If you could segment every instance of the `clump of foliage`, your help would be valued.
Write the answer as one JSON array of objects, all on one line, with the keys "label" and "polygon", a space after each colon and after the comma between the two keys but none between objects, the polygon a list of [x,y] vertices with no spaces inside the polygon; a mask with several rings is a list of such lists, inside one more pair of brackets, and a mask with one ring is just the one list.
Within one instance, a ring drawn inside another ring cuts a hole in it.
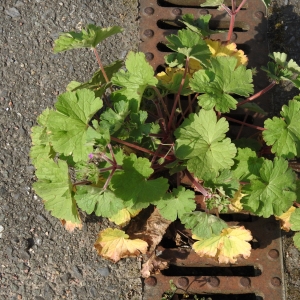
[{"label": "clump of foliage", "polygon": [[[124,257],[148,253],[148,260],[143,266],[142,275],[147,278],[151,273],[167,267],[167,262],[155,256],[155,249],[171,223],[178,220],[193,233],[188,238],[190,246],[201,256],[213,257],[221,263],[234,263],[241,256],[245,258],[250,256],[252,233],[243,227],[230,227],[219,216],[220,212],[245,210],[255,215],[267,218],[274,215],[281,220],[284,229],[300,231],[299,181],[288,161],[300,156],[300,106],[299,97],[295,97],[282,107],[281,117],[266,118],[263,128],[230,118],[226,113],[243,106],[249,113],[263,111],[253,101],[283,80],[288,80],[300,88],[300,67],[283,53],[273,53],[267,66],[263,68],[270,80],[270,84],[255,94],[253,83],[254,70],[247,69],[248,57],[230,41],[234,23],[234,17],[241,7],[229,9],[220,1],[213,1],[215,5],[221,5],[231,16],[231,25],[226,42],[214,41],[208,37],[214,32],[208,26],[210,16],[203,16],[196,20],[192,15],[183,15],[182,20],[186,28],[166,37],[168,46],[173,52],[165,56],[166,70],[156,74],[145,58],[143,53],[130,52],[124,62],[116,61],[104,67],[95,46],[110,36],[122,32],[121,27],[100,28],[94,25],[89,25],[79,33],[71,32],[62,34],[55,42],[54,53],[79,48],[92,48],[100,68],[89,81],[84,83],[73,81],[67,86],[67,91],[59,96],[54,108],[44,110],[38,118],[38,124],[32,128],[32,146],[30,156],[35,167],[37,180],[32,187],[44,201],[46,207],[69,231],[83,227],[79,211],[107,218],[119,226],[101,231],[95,245],[99,254],[115,262]],[[240,139],[228,135],[230,127],[229,121],[242,123],[238,137],[243,128],[250,127],[256,131],[252,138]],[[139,228],[131,226],[130,219],[144,220],[145,211],[149,211],[146,224]],[[206,207],[205,211],[197,209],[196,194],[202,194]],[[300,232],[294,235],[295,245],[300,248]],[[263,157],[264,149],[271,149],[272,157]]]}]

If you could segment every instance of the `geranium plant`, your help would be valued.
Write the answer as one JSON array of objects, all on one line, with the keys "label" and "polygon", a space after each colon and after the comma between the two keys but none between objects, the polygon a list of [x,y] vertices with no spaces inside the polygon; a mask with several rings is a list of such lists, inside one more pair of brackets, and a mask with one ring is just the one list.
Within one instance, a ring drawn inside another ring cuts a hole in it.
[{"label": "geranium plant", "polygon": [[[118,226],[100,231],[95,247],[100,255],[115,262],[123,257],[147,254],[148,258],[141,273],[145,278],[154,271],[167,267],[167,262],[155,256],[155,249],[172,222],[179,220],[191,233],[188,239],[193,249],[201,256],[213,257],[221,263],[234,263],[239,256],[250,257],[252,233],[243,227],[229,227],[218,215],[223,212],[245,210],[255,215],[267,218],[273,215],[278,216],[286,230],[300,230],[299,181],[288,161],[300,155],[300,98],[296,97],[282,107],[281,117],[266,118],[263,128],[225,115],[241,106],[248,112],[263,110],[252,102],[283,80],[288,80],[300,88],[300,68],[295,61],[287,59],[286,54],[276,52],[270,55],[271,60],[263,69],[270,79],[270,84],[254,95],[253,78],[255,70],[247,69],[247,56],[230,41],[235,17],[245,1],[235,9],[234,0],[231,9],[225,6],[222,1],[208,1],[203,5],[219,5],[231,15],[231,23],[226,41],[212,40],[208,37],[214,32],[209,29],[209,15],[196,19],[191,15],[182,15],[182,21],[186,28],[166,37],[171,53],[165,56],[166,66],[165,71],[156,74],[145,58],[143,53],[130,52],[124,62],[116,61],[104,67],[95,46],[110,36],[122,32],[121,27],[100,28],[94,25],[89,25],[79,33],[72,32],[61,34],[54,44],[54,53],[79,48],[92,48],[100,68],[87,83],[72,81],[67,87],[67,91],[59,96],[54,109],[47,108],[38,118],[38,125],[32,128],[32,146],[30,155],[36,170],[37,181],[33,186],[36,193],[44,200],[45,206],[70,231],[82,227],[80,211],[108,218]],[[228,120],[242,124],[238,137],[243,128],[250,127],[257,132],[250,138],[236,138],[228,134],[230,126]],[[195,199],[196,193],[204,196],[205,210],[198,210]],[[300,233],[296,233],[294,239],[296,246],[300,248]],[[137,220],[147,220],[143,228]],[[262,155],[267,152],[272,153],[267,158]]]}]

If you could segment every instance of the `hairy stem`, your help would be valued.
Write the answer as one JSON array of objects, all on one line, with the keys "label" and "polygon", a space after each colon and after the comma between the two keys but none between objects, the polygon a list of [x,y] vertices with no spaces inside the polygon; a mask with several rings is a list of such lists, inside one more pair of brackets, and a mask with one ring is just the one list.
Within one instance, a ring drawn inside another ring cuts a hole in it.
[{"label": "hairy stem", "polygon": [[94,53],[95,55],[100,68],[105,79],[106,83],[109,83],[109,80],[105,71],[103,65],[96,49],[97,48],[93,48]]},{"label": "hairy stem", "polygon": [[168,118],[169,119],[170,119],[170,115],[166,105],[160,92],[157,87],[153,86],[151,86],[156,93],[161,104],[163,108],[164,112]]},{"label": "hairy stem", "polygon": [[203,196],[205,197],[209,196],[209,194],[203,186],[197,181],[196,180],[191,174],[188,170],[185,170],[185,173],[197,190],[202,193]]},{"label": "hairy stem", "polygon": [[107,146],[109,149],[110,153],[112,157],[112,159],[114,163],[114,165],[118,165],[117,164],[113,150],[111,145],[110,142]]},{"label": "hairy stem", "polygon": [[179,89],[176,95],[175,99],[171,113],[170,118],[168,123],[168,127],[167,127],[170,132],[172,125],[176,110],[177,105],[179,100],[182,89],[184,85],[185,80],[187,72],[189,60],[189,56],[188,58],[187,56],[186,61],[184,75],[183,75]]},{"label": "hairy stem", "polygon": [[240,106],[248,102],[252,101],[256,99],[267,92],[271,89],[276,85],[276,81],[272,81],[267,87],[260,91],[248,98],[243,101],[240,102],[236,105],[239,106]]},{"label": "hairy stem", "polygon": [[241,124],[245,124],[244,125],[258,130],[263,131],[265,130],[265,128],[250,124],[246,123],[242,121],[237,120],[233,118],[223,115],[223,117],[230,121]]},{"label": "hairy stem", "polygon": [[106,190],[110,182],[113,175],[116,170],[116,168],[114,167],[108,177],[103,187],[103,190]]},{"label": "hairy stem", "polygon": [[[112,140],[121,144],[125,145],[129,147],[143,152],[146,153],[153,155],[155,155],[155,152],[145,148],[139,146],[125,141],[119,139],[112,136],[111,135],[111,140]],[[174,157],[172,156],[166,156],[161,154],[157,154],[158,157],[162,157],[166,159],[167,160],[173,161],[174,159]]]},{"label": "hairy stem", "polygon": [[230,17],[230,24],[227,36],[227,38],[226,42],[229,43],[232,37],[232,35],[235,23],[235,14],[231,14]]}]

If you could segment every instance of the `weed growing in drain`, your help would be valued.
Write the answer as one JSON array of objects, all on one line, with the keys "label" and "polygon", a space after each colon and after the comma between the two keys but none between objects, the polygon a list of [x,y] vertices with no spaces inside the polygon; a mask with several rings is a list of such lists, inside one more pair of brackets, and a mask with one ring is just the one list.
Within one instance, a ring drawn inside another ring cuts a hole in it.
[{"label": "weed growing in drain", "polygon": [[[252,233],[243,227],[230,227],[219,216],[220,212],[245,210],[265,218],[274,215],[281,220],[284,230],[300,230],[299,181],[287,161],[300,156],[300,96],[296,97],[283,106],[280,118],[265,119],[264,128],[227,116],[230,111],[242,108],[255,118],[263,115],[264,111],[253,101],[284,80],[291,81],[296,87],[300,88],[300,67],[283,53],[270,54],[271,60],[263,69],[270,79],[270,85],[254,94],[253,79],[256,70],[246,69],[248,58],[230,42],[235,16],[242,6],[235,9],[234,0],[231,10],[219,1],[211,1],[216,5],[220,5],[232,16],[227,41],[223,42],[208,38],[213,32],[208,25],[211,15],[206,15],[196,19],[191,15],[181,16],[186,28],[166,37],[168,46],[173,52],[165,56],[166,66],[165,71],[155,75],[153,68],[148,64],[143,53],[129,53],[125,61],[116,61],[104,67],[95,47],[107,37],[123,32],[120,27],[100,28],[91,24],[79,33],[71,32],[63,34],[55,41],[54,53],[77,48],[92,48],[100,68],[87,83],[72,81],[67,87],[67,91],[59,96],[54,109],[46,109],[38,118],[38,125],[32,128],[32,146],[30,155],[36,170],[37,181],[33,186],[36,192],[45,201],[45,208],[61,221],[65,228],[71,231],[82,226],[79,210],[98,216],[106,217],[120,227],[102,230],[95,244],[98,254],[115,262],[124,257],[146,254],[142,272],[144,277],[168,267],[168,261],[157,256],[156,248],[172,222],[174,226],[167,233],[176,246],[190,247],[201,256],[213,257],[221,263],[234,263],[239,256],[250,257]],[[243,128],[254,130],[249,138],[240,138]],[[231,131],[233,122],[242,124],[235,137]],[[300,233],[296,233],[294,239],[296,245],[300,248]],[[199,210],[199,193],[203,196],[204,206]],[[178,220],[193,234],[183,230]]]}]

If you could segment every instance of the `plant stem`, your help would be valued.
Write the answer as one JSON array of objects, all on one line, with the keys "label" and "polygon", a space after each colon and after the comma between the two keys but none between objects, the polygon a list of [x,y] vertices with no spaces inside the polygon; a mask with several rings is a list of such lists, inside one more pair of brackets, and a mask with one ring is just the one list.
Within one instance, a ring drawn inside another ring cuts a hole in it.
[{"label": "plant stem", "polygon": [[114,167],[109,175],[109,176],[106,181],[104,187],[103,185],[103,190],[106,190],[110,182],[113,175],[116,170],[116,168]]},{"label": "plant stem", "polygon": [[109,83],[109,80],[103,66],[97,51],[96,48],[93,48],[93,49],[95,55],[100,68],[105,79],[106,83]]},{"label": "plant stem", "polygon": [[242,121],[237,120],[233,118],[226,116],[223,115],[223,117],[230,121],[241,124],[245,124],[244,125],[258,130],[263,131],[265,130],[265,128],[250,124],[246,123]]},{"label": "plant stem", "polygon": [[[193,104],[197,98],[199,94],[198,92],[196,95],[195,93],[195,95],[191,102],[191,108]],[[178,128],[179,124],[183,121],[183,117],[182,115],[179,121],[178,121],[177,126]],[[189,107],[185,110],[184,115],[186,115],[188,113],[189,109]]]},{"label": "plant stem", "polygon": [[[238,140],[240,136],[245,124],[242,124],[242,126],[241,126],[237,135],[236,140]],[[248,111],[245,115],[244,119],[243,120],[244,123],[245,123],[247,118],[249,114]]]},{"label": "plant stem", "polygon": [[[154,155],[156,154],[155,152],[145,148],[139,146],[125,141],[119,139],[112,136],[111,135],[111,140],[112,140],[119,143],[135,149],[149,154]],[[173,161],[174,159],[174,157],[170,156],[166,156],[161,154],[157,154],[158,158],[159,157],[162,157],[166,159],[167,160]]]},{"label": "plant stem", "polygon": [[192,183],[199,192],[201,192],[204,197],[210,196],[209,195],[209,194],[201,184],[197,181],[196,180],[191,174],[188,170],[185,170],[185,172],[187,176],[191,181]]},{"label": "plant stem", "polygon": [[248,102],[252,101],[256,99],[262,95],[267,92],[271,89],[276,85],[276,81],[272,81],[268,86],[259,92],[258,92],[250,97],[246,99],[245,100],[238,103],[237,106],[240,106]]},{"label": "plant stem", "polygon": [[235,21],[235,15],[234,13],[230,15],[230,24],[227,36],[227,38],[226,42],[229,43],[231,39],[234,27]]},{"label": "plant stem", "polygon": [[181,82],[179,89],[176,95],[175,99],[171,113],[170,118],[168,123],[168,127],[167,127],[170,132],[172,125],[175,114],[176,109],[180,96],[182,89],[184,85],[187,72],[189,60],[189,57],[187,57],[186,60],[185,69]]},{"label": "plant stem", "polygon": [[118,165],[117,164],[113,150],[111,145],[110,142],[107,146],[109,149],[110,153],[112,157],[112,159],[114,163],[114,165]]},{"label": "plant stem", "polygon": [[153,86],[151,86],[156,93],[158,97],[159,101],[160,101],[166,115],[167,115],[168,119],[170,119],[170,115],[166,105],[160,92],[157,87]]},{"label": "plant stem", "polygon": [[237,14],[241,9],[247,1],[248,0],[243,0],[235,11],[235,14]]}]

